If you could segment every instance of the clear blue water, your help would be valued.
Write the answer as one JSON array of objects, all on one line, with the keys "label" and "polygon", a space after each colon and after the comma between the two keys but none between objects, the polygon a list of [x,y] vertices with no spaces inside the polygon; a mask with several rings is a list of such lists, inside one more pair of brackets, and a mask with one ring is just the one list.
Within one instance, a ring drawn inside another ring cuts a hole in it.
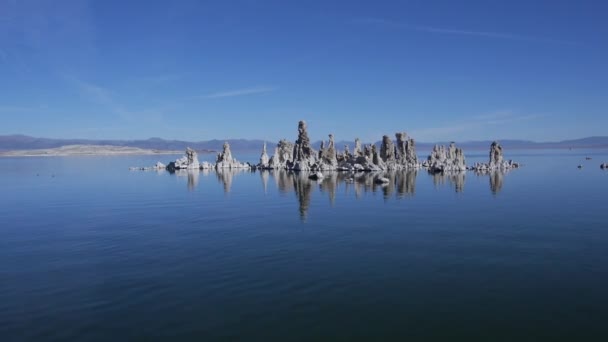
[{"label": "clear blue water", "polygon": [[[604,340],[608,334],[608,175],[598,164],[608,160],[608,151],[521,151],[508,155],[526,166],[503,175],[432,176],[423,171],[390,175],[393,183],[386,187],[374,185],[371,178],[362,177],[349,184],[342,175],[331,174],[322,182],[309,181],[306,177],[283,172],[183,173],[128,171],[129,166],[153,165],[157,160],[170,161],[175,156],[34,158],[0,158],[0,341],[217,340],[281,340],[540,341]],[[486,160],[486,152],[468,156],[468,163]]]}]

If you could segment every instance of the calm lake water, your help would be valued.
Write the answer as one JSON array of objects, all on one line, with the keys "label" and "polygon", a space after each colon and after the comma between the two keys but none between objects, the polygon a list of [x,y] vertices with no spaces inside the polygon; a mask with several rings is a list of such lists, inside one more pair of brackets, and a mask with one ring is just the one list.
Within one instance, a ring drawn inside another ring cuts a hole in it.
[{"label": "calm lake water", "polygon": [[[167,162],[179,156],[0,158],[0,341],[228,340],[275,340],[542,341],[605,341],[608,335],[608,173],[598,167],[608,160],[608,150],[576,151],[507,151],[507,156],[525,165],[506,174],[433,176],[424,171],[389,174],[392,183],[384,187],[373,184],[373,178],[362,174],[351,183],[346,175],[334,173],[319,183],[289,172],[184,172],[128,171],[129,166],[153,165],[157,160]],[[486,151],[467,155],[468,164],[488,159]]]}]

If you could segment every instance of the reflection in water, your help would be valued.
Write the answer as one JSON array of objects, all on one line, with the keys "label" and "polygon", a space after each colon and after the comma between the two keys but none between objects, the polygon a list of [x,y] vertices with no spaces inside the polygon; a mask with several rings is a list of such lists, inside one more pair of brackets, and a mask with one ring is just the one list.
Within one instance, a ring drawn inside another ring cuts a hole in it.
[{"label": "reflection in water", "polygon": [[305,221],[307,213],[310,204],[312,188],[312,181],[308,178],[309,174],[305,172],[301,172],[297,173],[291,173],[293,180],[293,186],[297,196],[299,203],[300,218]]},{"label": "reflection in water", "polygon": [[464,189],[465,180],[466,176],[466,171],[454,171],[451,172],[432,173],[433,181],[435,186],[443,185],[447,183],[454,186],[456,192],[462,192]]},{"label": "reflection in water", "polygon": [[198,186],[200,171],[198,170],[191,170],[193,169],[187,170],[182,169],[180,170],[176,170],[170,173],[174,173],[179,177],[187,177],[187,185],[188,189],[192,191],[193,190]]},{"label": "reflection in water", "polygon": [[490,188],[492,193],[496,194],[500,192],[503,186],[503,181],[504,175],[509,171],[501,170],[493,170],[491,171],[478,171],[477,170],[476,175],[480,176],[484,176],[489,175]]},{"label": "reflection in water", "polygon": [[[418,170],[348,173],[350,172],[328,172],[324,174],[325,177],[319,180],[311,180],[309,172],[298,172],[283,170],[259,170],[260,176],[264,193],[268,193],[269,183],[273,184],[270,178],[274,178],[274,183],[279,192],[284,194],[294,191],[298,201],[301,220],[306,219],[310,205],[313,189],[318,187],[320,192],[328,195],[331,205],[335,204],[337,192],[341,186],[346,194],[354,193],[356,198],[360,198],[366,193],[375,193],[381,191],[384,199],[388,199],[393,196],[400,198],[414,195],[416,190],[416,182]],[[244,173],[257,172],[243,169],[220,169],[218,170],[177,170],[173,173],[180,177],[188,177],[188,189],[192,190],[197,187],[201,173],[205,176],[215,172],[218,181],[222,184],[225,193],[230,193],[234,177]],[[467,172],[446,172],[430,174],[435,187],[448,184],[458,192],[463,192]],[[502,189],[504,171],[495,171],[475,172],[479,176],[489,176],[491,193],[497,194]],[[386,178],[389,182],[378,183],[377,178]]]},{"label": "reflection in water", "polygon": [[225,193],[230,193],[232,186],[233,179],[235,175],[245,173],[250,173],[251,171],[247,169],[220,168],[215,171],[218,180],[223,186]]},{"label": "reflection in water", "polygon": [[268,180],[270,172],[267,170],[260,170],[260,174],[263,188],[264,190],[264,194],[267,194],[268,192]]}]

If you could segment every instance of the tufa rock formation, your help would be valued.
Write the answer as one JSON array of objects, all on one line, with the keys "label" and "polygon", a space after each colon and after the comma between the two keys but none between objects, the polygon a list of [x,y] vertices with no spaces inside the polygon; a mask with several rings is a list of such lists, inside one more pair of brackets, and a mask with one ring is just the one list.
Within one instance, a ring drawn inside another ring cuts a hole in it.
[{"label": "tufa rock formation", "polygon": [[488,164],[482,163],[476,163],[471,169],[478,171],[500,170],[504,170],[519,167],[519,164],[511,160],[507,161],[504,160],[503,149],[497,141],[495,141],[490,145],[489,160]]},{"label": "tufa rock formation", "polygon": [[223,146],[223,151],[217,155],[216,164],[216,169],[222,169],[243,168],[250,168],[250,164],[241,164],[234,158],[232,156],[229,143],[225,142]]},{"label": "tufa rock formation", "polygon": [[294,144],[284,139],[279,142],[275,148],[274,155],[270,158],[269,163],[269,169],[285,169],[288,167],[288,163],[292,163],[293,159]]},{"label": "tufa rock formation", "polygon": [[461,171],[466,171],[466,163],[464,154],[462,149],[456,147],[452,141],[448,148],[444,146],[435,145],[432,151],[423,166],[428,168],[429,172]]},{"label": "tufa rock formation", "polygon": [[269,162],[270,161],[267,152],[267,147],[266,142],[264,142],[263,149],[258,166],[258,168],[264,169],[268,169],[270,165]]},{"label": "tufa rock formation", "polygon": [[175,162],[171,162],[167,167],[168,170],[193,169],[199,169],[200,167],[196,151],[188,147],[185,152],[185,156],[176,160]]},{"label": "tufa rock formation", "polygon": [[308,171],[313,169],[312,166],[316,164],[317,160],[317,156],[314,150],[312,149],[308,135],[306,121],[300,121],[298,125],[298,138],[295,143],[294,147],[293,158],[294,158],[293,162],[292,169],[298,171]]}]

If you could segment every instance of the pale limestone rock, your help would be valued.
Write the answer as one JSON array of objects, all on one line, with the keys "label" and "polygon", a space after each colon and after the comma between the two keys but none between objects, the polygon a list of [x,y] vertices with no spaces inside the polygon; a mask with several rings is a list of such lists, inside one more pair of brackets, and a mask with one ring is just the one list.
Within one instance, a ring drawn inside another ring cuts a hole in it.
[{"label": "pale limestone rock", "polygon": [[511,160],[505,162],[503,154],[503,149],[497,141],[495,141],[490,145],[489,159],[489,163],[477,163],[470,168],[477,171],[494,170],[504,170],[519,167],[519,163],[514,162]]},{"label": "pale limestone rock", "polygon": [[295,143],[293,153],[293,164],[291,168],[297,171],[308,171],[312,170],[314,165],[317,163],[318,157],[315,152],[312,148],[310,142],[307,131],[307,127],[305,121],[300,121],[298,125],[298,138]]},{"label": "pale limestone rock", "polygon": [[188,147],[183,157],[178,159],[174,162],[170,163],[167,167],[169,169],[199,169],[200,167],[196,151]]},{"label": "pale limestone rock", "polygon": [[364,156],[364,154],[361,146],[361,142],[359,138],[356,138],[355,141],[355,145],[353,153],[353,155],[355,158]]},{"label": "pale limestone rock", "polygon": [[259,168],[265,169],[269,168],[269,158],[267,152],[267,147],[266,142],[264,142],[263,149],[262,153],[260,157],[260,161],[258,165]]},{"label": "pale limestone rock", "polygon": [[464,154],[462,149],[456,147],[454,143],[451,143],[448,147],[436,145],[433,149],[427,160],[426,166],[428,167],[431,172],[460,171],[466,171],[466,163]]},{"label": "pale limestone rock", "polygon": [[283,169],[287,168],[289,164],[293,163],[293,158],[294,144],[284,139],[279,142],[275,148],[274,155],[270,158],[269,163],[269,168],[276,169]]},{"label": "pale limestone rock", "polygon": [[245,163],[240,163],[233,157],[231,152],[229,143],[225,142],[223,146],[223,151],[217,155],[216,164],[216,169],[233,169],[246,168],[250,168],[250,165]]}]

